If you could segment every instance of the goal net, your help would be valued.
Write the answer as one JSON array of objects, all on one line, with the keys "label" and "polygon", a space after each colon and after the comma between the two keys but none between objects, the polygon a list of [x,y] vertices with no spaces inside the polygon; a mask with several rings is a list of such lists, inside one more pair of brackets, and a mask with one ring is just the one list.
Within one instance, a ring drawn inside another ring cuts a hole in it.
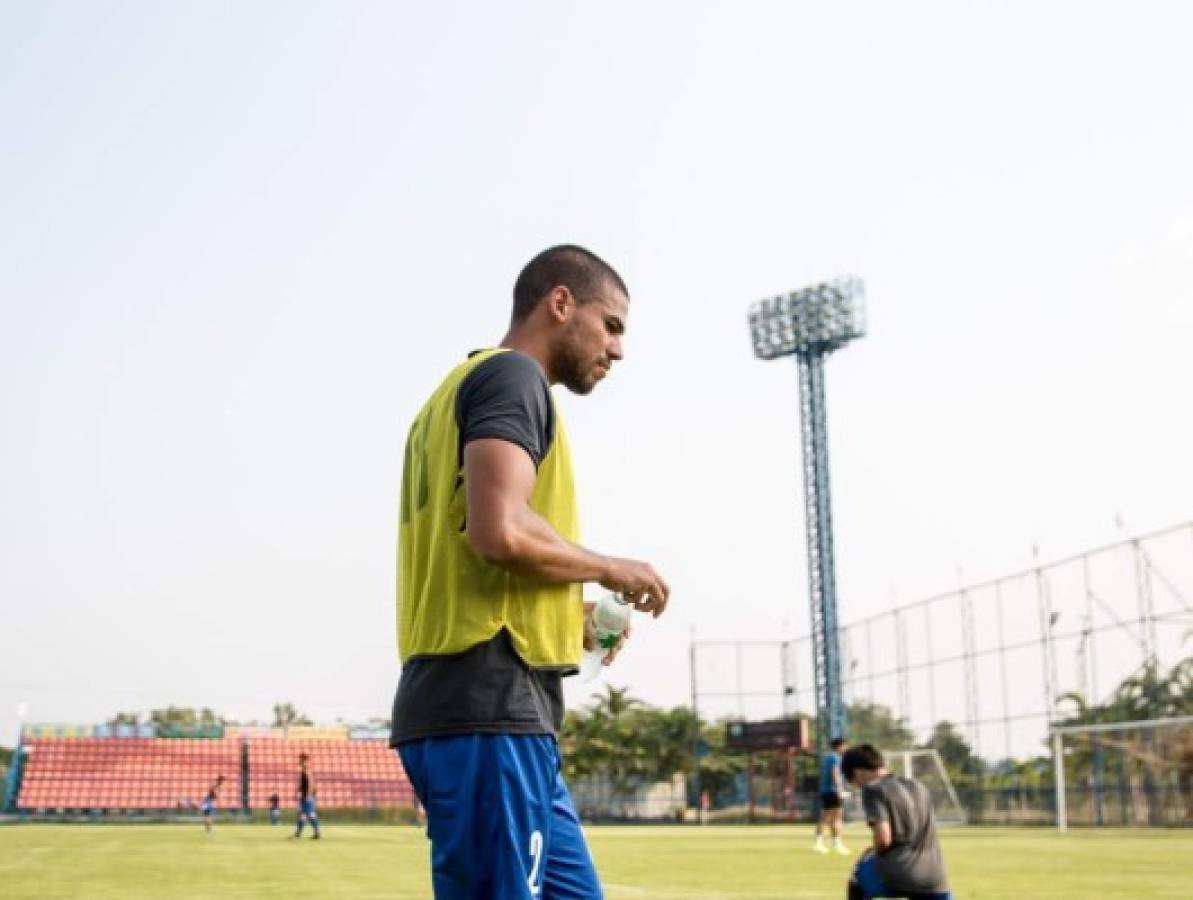
[{"label": "goal net", "polygon": [[[938,752],[934,749],[912,749],[897,751],[882,751],[888,770],[894,774],[916,779],[928,788],[932,798],[938,824],[945,825],[960,825],[966,823],[966,816],[951,779]],[[851,818],[865,820],[861,802],[861,792],[856,790],[851,793],[850,806]]]},{"label": "goal net", "polygon": [[1053,778],[1056,793],[1057,827],[1063,829],[1070,825],[1155,826],[1193,826],[1193,716],[1173,718],[1057,727],[1052,728]]}]

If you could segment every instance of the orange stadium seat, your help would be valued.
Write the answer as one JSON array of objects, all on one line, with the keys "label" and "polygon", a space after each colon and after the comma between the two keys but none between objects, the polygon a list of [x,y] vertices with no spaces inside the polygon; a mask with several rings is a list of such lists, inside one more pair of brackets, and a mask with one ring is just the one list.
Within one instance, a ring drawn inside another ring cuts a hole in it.
[{"label": "orange stadium seat", "polygon": [[180,800],[198,803],[215,776],[222,773],[233,783],[219,797],[219,808],[236,809],[241,807],[239,779],[241,764],[241,741],[215,739],[192,742],[180,758],[176,739],[132,738],[37,738],[23,741],[29,752],[17,800],[18,808],[47,809],[174,809]]},{"label": "orange stadium seat", "polygon": [[318,798],[323,807],[360,808],[413,805],[413,791],[395,753],[382,740],[331,740],[324,738],[296,739],[258,737],[249,739],[249,804],[252,809],[267,808],[271,794],[276,792],[284,804],[293,805],[296,798],[299,754],[306,753],[310,758],[310,769],[315,778]]},{"label": "orange stadium seat", "polygon": [[325,807],[370,808],[413,805],[413,791],[396,755],[383,740],[350,740],[330,728],[311,738],[261,737],[210,739],[142,738],[31,737],[23,742],[28,752],[16,806],[25,809],[171,810],[198,805],[215,776],[223,774],[228,782],[218,798],[219,809],[241,808],[244,750],[247,743],[248,804],[254,809],[268,808],[270,795],[276,792],[285,806],[295,805],[299,753],[308,753],[320,803]]}]

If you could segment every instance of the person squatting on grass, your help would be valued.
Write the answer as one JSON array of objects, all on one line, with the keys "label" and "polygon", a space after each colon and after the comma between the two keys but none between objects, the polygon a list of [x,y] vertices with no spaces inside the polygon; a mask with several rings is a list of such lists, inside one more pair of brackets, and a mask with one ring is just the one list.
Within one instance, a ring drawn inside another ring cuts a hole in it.
[{"label": "person squatting on grass", "polygon": [[847,749],[842,758],[841,769],[845,780],[861,789],[864,812],[872,832],[873,844],[863,855],[855,867],[847,888],[847,900],[870,900],[874,898],[906,898],[910,900],[952,900],[936,830],[934,809],[928,789],[917,780],[894,775],[887,770],[881,752],[868,743]]}]

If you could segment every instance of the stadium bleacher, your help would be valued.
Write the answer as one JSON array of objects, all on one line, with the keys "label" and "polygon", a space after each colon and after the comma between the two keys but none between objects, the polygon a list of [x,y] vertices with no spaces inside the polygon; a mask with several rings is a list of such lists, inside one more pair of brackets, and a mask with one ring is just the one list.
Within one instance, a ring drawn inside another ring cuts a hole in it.
[{"label": "stadium bleacher", "polygon": [[185,809],[199,804],[217,775],[223,774],[228,781],[219,794],[217,806],[222,809],[239,809],[242,804],[239,785],[241,767],[241,743],[236,740],[68,737],[64,738],[32,738],[22,742],[27,757],[17,800],[18,807],[37,809]]},{"label": "stadium bleacher", "polygon": [[315,738],[291,739],[280,730],[274,735],[212,738],[102,737],[25,736],[22,741],[23,769],[14,807],[29,811],[85,810],[194,812],[218,774],[227,779],[218,796],[217,808],[226,810],[264,809],[275,791],[286,808],[294,805],[299,753],[308,753],[321,807],[370,809],[413,805],[413,792],[395,753],[380,739],[354,740],[341,730]]},{"label": "stadium bleacher", "polygon": [[299,753],[308,753],[310,770],[315,779],[319,804],[324,807],[341,808],[365,808],[412,805],[413,793],[395,752],[382,740],[307,740],[267,738],[249,739],[249,802],[252,809],[266,809],[271,794],[277,792],[283,804],[293,805],[297,785]]}]

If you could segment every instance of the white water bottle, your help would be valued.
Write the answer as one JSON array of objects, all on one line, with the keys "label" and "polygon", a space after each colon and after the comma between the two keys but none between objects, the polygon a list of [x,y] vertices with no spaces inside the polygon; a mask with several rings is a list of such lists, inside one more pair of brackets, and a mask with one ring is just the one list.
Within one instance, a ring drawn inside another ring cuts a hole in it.
[{"label": "white water bottle", "polygon": [[593,633],[596,645],[593,649],[584,651],[580,668],[580,681],[589,682],[599,674],[603,663],[611,649],[617,644],[629,623],[633,607],[619,595],[610,593],[602,596],[594,605],[588,616],[589,626],[587,630]]}]

